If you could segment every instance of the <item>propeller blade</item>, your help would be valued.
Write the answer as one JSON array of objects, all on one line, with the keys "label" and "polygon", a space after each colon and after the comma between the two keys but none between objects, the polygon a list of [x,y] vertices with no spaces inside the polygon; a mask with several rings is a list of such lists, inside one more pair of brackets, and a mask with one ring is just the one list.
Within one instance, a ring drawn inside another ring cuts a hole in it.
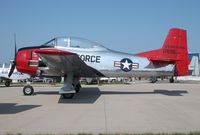
[{"label": "propeller blade", "polygon": [[15,44],[15,56],[14,60],[16,60],[17,49],[16,40],[16,35],[15,33],[14,38],[15,42],[14,40]]},{"label": "propeller blade", "polygon": [[14,38],[15,50],[14,55],[15,53],[14,57],[13,61],[14,60],[12,64],[11,68],[9,72],[8,77],[10,77],[13,73],[15,69],[16,65],[16,58],[17,52],[16,39],[16,34],[14,34]]},{"label": "propeller blade", "polygon": [[9,72],[8,77],[10,77],[13,73],[16,65],[14,60],[13,63]]}]

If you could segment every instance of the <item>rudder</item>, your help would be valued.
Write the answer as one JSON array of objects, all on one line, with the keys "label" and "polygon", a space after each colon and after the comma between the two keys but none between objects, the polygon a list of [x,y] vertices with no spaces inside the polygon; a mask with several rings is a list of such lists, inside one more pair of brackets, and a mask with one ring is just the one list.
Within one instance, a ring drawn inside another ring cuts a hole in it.
[{"label": "rudder", "polygon": [[187,40],[187,31],[179,28],[173,28],[171,29],[170,29],[166,39],[161,50],[162,50],[162,55],[161,57],[167,58],[175,61],[175,74],[176,76],[187,75],[188,73],[188,66],[190,62],[188,55]]}]

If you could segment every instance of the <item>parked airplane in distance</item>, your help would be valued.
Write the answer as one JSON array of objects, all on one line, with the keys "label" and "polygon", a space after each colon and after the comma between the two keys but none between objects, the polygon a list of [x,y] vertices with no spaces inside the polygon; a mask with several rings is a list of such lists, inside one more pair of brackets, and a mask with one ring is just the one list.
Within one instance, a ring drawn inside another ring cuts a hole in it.
[{"label": "parked airplane in distance", "polygon": [[11,64],[9,67],[6,67],[6,64],[3,64],[0,68],[0,80],[1,84],[3,82],[7,87],[10,86],[11,82],[14,80],[18,82],[24,82],[31,77],[30,76],[30,75],[19,72],[15,69],[14,69],[13,73],[9,78],[8,75],[11,68]]},{"label": "parked airplane in distance", "polygon": [[[79,82],[79,77],[141,77],[164,76],[180,76],[188,74],[188,68],[189,62],[187,44],[187,39],[186,30],[178,28],[170,29],[162,47],[159,49],[135,54],[131,54],[114,51],[96,43],[88,40],[79,38],[71,37],[64,37],[54,38],[48,42],[40,46],[20,48],[16,54],[15,61],[12,66],[9,76],[12,75],[12,72],[16,65],[17,70],[21,72],[30,74],[32,76],[40,75],[51,76],[61,76],[65,77],[64,86],[58,92],[65,98],[73,98],[74,94],[79,92],[81,86]],[[23,91],[25,95],[32,95],[34,91],[33,87],[29,85],[24,87]],[[169,81],[174,82],[173,77]]]}]

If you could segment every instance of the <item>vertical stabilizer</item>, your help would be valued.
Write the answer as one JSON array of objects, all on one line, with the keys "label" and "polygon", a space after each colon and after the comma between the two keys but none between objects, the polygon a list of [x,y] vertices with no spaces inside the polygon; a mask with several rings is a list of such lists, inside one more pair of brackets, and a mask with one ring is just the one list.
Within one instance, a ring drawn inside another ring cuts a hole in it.
[{"label": "vertical stabilizer", "polygon": [[139,53],[137,55],[145,57],[147,57],[149,60],[159,62],[163,62],[175,64],[175,70],[174,75],[176,76],[187,75],[189,71],[188,70],[188,66],[190,62],[189,59],[188,55],[187,40],[187,31],[179,28],[173,28],[171,29],[170,29],[167,36],[161,49],[154,50],[145,52]]}]

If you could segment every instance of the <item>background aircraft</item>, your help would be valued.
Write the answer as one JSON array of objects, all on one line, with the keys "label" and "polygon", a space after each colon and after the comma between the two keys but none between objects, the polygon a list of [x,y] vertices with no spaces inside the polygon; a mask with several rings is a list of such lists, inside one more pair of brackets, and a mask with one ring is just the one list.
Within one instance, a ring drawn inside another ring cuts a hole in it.
[{"label": "background aircraft", "polygon": [[[58,92],[65,98],[72,98],[75,93],[79,92],[81,86],[79,82],[79,77],[141,77],[164,76],[180,76],[188,74],[188,68],[189,62],[187,44],[187,39],[186,30],[178,28],[170,29],[162,47],[162,48],[155,50],[139,53],[134,55],[111,50],[97,43],[89,41],[84,39],[72,37],[65,37],[55,38],[44,44],[40,46],[30,47],[26,47],[19,49],[15,56],[15,60],[10,71],[9,76],[12,75],[13,71],[16,65],[17,70],[21,72],[30,74],[32,76],[40,75],[51,76],[62,76],[65,78],[64,85]],[[32,95],[34,91],[31,86],[28,85],[23,88],[24,95]],[[169,81],[174,82],[173,77]]]},{"label": "background aircraft", "polygon": [[13,73],[9,78],[8,75],[11,68],[11,66],[7,67],[6,66],[4,63],[1,68],[0,66],[0,82],[4,82],[6,87],[10,86],[10,85],[13,79],[14,80],[18,82],[21,81],[19,82],[24,82],[31,77],[30,76],[30,75],[19,72],[15,69],[14,69]]}]

